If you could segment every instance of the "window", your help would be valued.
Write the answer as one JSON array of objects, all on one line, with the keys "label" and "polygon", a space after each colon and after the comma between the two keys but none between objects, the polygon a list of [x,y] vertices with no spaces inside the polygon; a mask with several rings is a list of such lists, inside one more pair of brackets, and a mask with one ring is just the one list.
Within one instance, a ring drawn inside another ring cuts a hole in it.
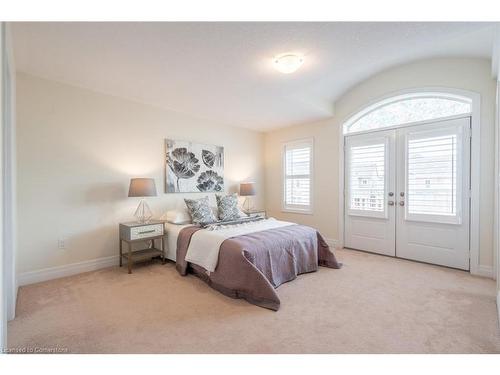
[{"label": "window", "polygon": [[463,161],[464,155],[464,144],[467,140],[466,136],[467,130],[461,125],[452,125],[441,128],[409,131],[406,135],[406,189],[407,193],[406,206],[406,219],[411,220],[457,224],[461,224],[462,205],[464,190],[462,182],[461,184],[464,165]]},{"label": "window", "polygon": [[349,179],[348,183],[350,187],[349,209],[356,211],[366,213],[370,211],[374,213],[384,213],[385,179],[385,139],[380,142],[355,145],[353,144],[349,146],[348,163],[349,161]]},{"label": "window", "polygon": [[312,201],[311,194],[313,142],[312,139],[292,142],[285,144],[283,153],[284,175],[283,188],[284,192],[283,197],[283,209],[287,211],[311,213],[312,209]]},{"label": "window", "polygon": [[454,133],[446,136],[410,139],[408,143],[408,213],[413,214],[444,215],[449,215],[454,216],[457,212],[456,192],[457,188],[457,137]]},{"label": "window", "polygon": [[343,130],[344,134],[354,133],[396,126],[416,122],[449,117],[471,113],[472,107],[470,99],[449,94],[433,93],[417,93],[419,94],[403,95],[397,96],[381,102],[364,110],[349,120],[344,126]]}]

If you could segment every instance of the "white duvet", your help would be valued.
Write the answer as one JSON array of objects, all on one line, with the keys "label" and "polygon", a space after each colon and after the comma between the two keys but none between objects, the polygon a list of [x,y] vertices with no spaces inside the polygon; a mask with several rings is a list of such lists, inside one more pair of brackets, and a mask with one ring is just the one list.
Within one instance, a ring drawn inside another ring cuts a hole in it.
[{"label": "white duvet", "polygon": [[296,224],[291,222],[281,221],[271,218],[263,220],[241,224],[223,226],[214,230],[206,229],[199,230],[193,234],[186,254],[185,260],[200,266],[204,268],[210,272],[214,272],[217,266],[220,248],[223,242],[227,239],[238,236],[266,230],[283,227]]}]

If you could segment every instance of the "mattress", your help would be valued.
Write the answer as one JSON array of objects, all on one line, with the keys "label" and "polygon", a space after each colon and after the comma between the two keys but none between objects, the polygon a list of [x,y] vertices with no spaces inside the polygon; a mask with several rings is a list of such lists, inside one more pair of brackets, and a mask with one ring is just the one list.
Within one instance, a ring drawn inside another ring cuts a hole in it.
[{"label": "mattress", "polygon": [[165,225],[165,230],[167,234],[166,248],[165,253],[166,258],[176,262],[177,239],[180,231],[185,228],[194,225],[192,224],[173,224],[166,222]]}]

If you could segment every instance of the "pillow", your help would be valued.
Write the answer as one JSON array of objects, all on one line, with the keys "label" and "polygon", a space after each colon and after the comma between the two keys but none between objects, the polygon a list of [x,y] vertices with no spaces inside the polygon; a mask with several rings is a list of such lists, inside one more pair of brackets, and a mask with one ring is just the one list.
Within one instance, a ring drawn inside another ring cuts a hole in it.
[{"label": "pillow", "polygon": [[197,199],[184,199],[190,215],[194,224],[207,224],[212,223],[217,221],[217,220],[210,206],[208,197]]},{"label": "pillow", "polygon": [[171,210],[166,212],[166,221],[173,224],[186,224],[191,223],[191,217],[187,211],[185,210]]},{"label": "pillow", "polygon": [[238,207],[238,195],[235,193],[226,196],[220,195],[216,195],[217,204],[218,208],[218,216],[220,220],[225,221],[230,220],[234,220],[240,218],[240,211]]},{"label": "pillow", "polygon": [[238,209],[238,213],[240,218],[245,218],[249,216],[249,215],[244,212],[239,208]]},{"label": "pillow", "polygon": [[215,217],[218,218],[218,209],[215,205],[215,207],[211,206],[212,211]]}]

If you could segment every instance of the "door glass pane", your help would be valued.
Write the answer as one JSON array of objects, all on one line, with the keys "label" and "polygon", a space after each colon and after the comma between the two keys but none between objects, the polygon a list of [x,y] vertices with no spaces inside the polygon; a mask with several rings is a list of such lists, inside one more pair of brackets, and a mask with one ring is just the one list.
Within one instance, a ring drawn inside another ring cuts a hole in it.
[{"label": "door glass pane", "polygon": [[354,146],[350,148],[350,198],[349,200],[351,209],[356,210],[384,212],[385,182],[385,143],[379,144],[375,144],[363,146]]},{"label": "door glass pane", "polygon": [[456,134],[415,139],[408,140],[408,194],[407,199],[408,213],[413,214],[444,215],[455,216],[457,212],[457,138]]}]

